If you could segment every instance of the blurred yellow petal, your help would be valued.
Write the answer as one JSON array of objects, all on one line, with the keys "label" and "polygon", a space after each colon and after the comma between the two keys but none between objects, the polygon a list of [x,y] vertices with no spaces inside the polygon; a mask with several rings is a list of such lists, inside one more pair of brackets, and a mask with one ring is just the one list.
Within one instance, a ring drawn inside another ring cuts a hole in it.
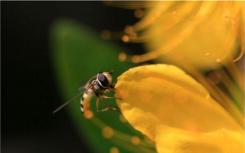
[{"label": "blurred yellow petal", "polygon": [[244,2],[229,2],[205,1],[191,2],[156,2],[151,3],[151,7],[147,9],[145,17],[139,22],[132,26],[133,32],[138,34],[137,38],[131,37],[129,32],[129,41],[135,42],[140,41],[145,43],[150,53],[132,58],[133,62],[141,62],[158,58],[159,61],[168,61],[180,66],[187,68],[190,65],[197,68],[212,68],[231,62],[242,54],[239,52],[243,52],[244,45],[242,41],[244,33],[244,13],[245,7]]},{"label": "blurred yellow petal", "polygon": [[[155,141],[158,148],[162,148],[162,143],[160,142],[164,136],[164,131],[162,127],[167,127],[191,133],[199,133],[203,134],[225,129],[231,131],[241,132],[242,128],[228,113],[225,109],[218,104],[211,96],[210,98],[208,91],[200,84],[184,72],[175,66],[160,64],[153,65],[149,65],[136,67],[129,70],[122,74],[118,79],[116,86],[116,96],[119,97],[118,104],[124,116],[133,127],[147,136],[152,140]],[[185,133],[181,133],[180,137],[184,136]],[[193,139],[194,139],[192,135],[187,135]],[[179,136],[177,132],[175,136]],[[178,141],[177,137],[175,141]]]}]

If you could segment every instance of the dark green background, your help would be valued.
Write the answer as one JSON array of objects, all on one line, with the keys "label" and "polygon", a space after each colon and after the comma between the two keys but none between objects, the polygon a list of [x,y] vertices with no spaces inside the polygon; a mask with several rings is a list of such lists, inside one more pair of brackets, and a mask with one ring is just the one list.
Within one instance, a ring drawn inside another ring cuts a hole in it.
[{"label": "dark green background", "polygon": [[[82,152],[89,153],[94,151],[91,147],[91,143],[87,139],[87,134],[92,136],[96,134],[81,131],[80,125],[74,117],[78,116],[79,104],[75,102],[73,105],[54,115],[50,114],[54,109],[68,98],[78,92],[79,86],[87,80],[92,75],[98,71],[103,70],[109,70],[113,69],[115,72],[115,77],[128,67],[126,65],[122,66],[116,59],[117,51],[123,49],[135,53],[142,53],[142,46],[137,44],[125,44],[119,41],[101,43],[97,33],[104,29],[108,29],[119,31],[123,29],[126,24],[134,23],[136,20],[133,16],[133,11],[106,6],[99,2],[1,2],[2,60],[2,132],[2,151],[12,153],[53,152]],[[117,127],[117,117],[108,112],[100,116],[105,120],[112,116],[111,126]],[[85,43],[93,38],[97,39],[96,45],[92,45],[96,50],[91,51],[91,44]],[[65,42],[61,40],[59,36],[67,32],[69,39]],[[110,147],[110,143],[105,142],[97,148],[103,148]],[[59,49],[64,45],[66,46],[66,50],[70,50],[70,54],[65,53],[65,50]],[[121,128],[122,131],[129,131],[130,127],[126,126]],[[68,108],[75,109],[74,113],[69,115]],[[80,42],[81,38],[86,45],[79,46]],[[94,34],[88,35],[87,27]],[[76,52],[81,46],[83,50]],[[85,127],[89,127],[92,124],[88,123]],[[107,50],[107,44],[112,49]],[[70,116],[74,116],[72,121]],[[80,32],[85,35],[79,35]],[[65,60],[69,61],[67,64]]]}]

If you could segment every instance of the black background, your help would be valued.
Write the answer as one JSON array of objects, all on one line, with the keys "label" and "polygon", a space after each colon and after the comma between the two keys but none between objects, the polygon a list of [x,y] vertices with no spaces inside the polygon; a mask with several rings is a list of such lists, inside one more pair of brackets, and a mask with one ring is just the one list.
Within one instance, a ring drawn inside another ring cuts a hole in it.
[{"label": "black background", "polygon": [[[2,152],[7,153],[41,153],[45,152],[56,153],[78,152],[91,153],[86,145],[86,140],[80,138],[77,133],[70,120],[68,114],[64,111],[52,116],[51,112],[64,100],[58,92],[55,76],[53,69],[53,64],[50,55],[49,37],[50,27],[54,21],[60,18],[69,18],[89,26],[99,32],[104,29],[118,30],[122,30],[124,26],[135,22],[136,20],[133,16],[133,11],[124,9],[117,8],[105,5],[101,2],[1,2],[1,23],[2,75],[2,113],[1,111],[2,123]],[[133,45],[125,47],[138,48]],[[116,41],[119,45],[123,44]]]}]

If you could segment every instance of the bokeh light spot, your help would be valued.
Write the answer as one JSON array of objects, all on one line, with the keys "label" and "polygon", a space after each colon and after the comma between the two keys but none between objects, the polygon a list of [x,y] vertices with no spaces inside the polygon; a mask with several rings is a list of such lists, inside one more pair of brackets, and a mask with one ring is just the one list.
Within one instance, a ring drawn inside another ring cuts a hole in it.
[{"label": "bokeh light spot", "polygon": [[136,11],[135,9],[134,16],[137,18],[142,18],[144,15],[145,14],[143,10],[141,9],[137,9]]},{"label": "bokeh light spot", "polygon": [[123,35],[121,39],[122,39],[123,42],[129,42],[129,36],[127,35]]},{"label": "bokeh light spot", "polygon": [[87,119],[91,119],[93,116],[93,112],[89,110],[84,112],[84,117]]},{"label": "bokeh light spot", "polygon": [[109,139],[110,138],[112,137],[114,133],[113,129],[108,126],[107,126],[103,128],[102,133],[104,137]]},{"label": "bokeh light spot", "polygon": [[110,149],[110,153],[120,153],[119,149],[116,147],[111,147]]},{"label": "bokeh light spot", "polygon": [[132,144],[137,145],[140,143],[140,138],[137,136],[133,136],[131,139]]},{"label": "bokeh light spot", "polygon": [[124,61],[127,59],[127,54],[123,52],[120,52],[118,56],[119,61],[123,62]]}]

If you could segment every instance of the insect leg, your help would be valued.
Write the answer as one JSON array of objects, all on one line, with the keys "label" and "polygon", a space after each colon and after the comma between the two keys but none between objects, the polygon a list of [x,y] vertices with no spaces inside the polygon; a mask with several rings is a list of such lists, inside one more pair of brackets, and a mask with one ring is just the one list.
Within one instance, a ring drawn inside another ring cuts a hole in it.
[{"label": "insect leg", "polygon": [[109,99],[114,98],[116,97],[111,97],[104,95],[99,96],[104,99]]},{"label": "insect leg", "polygon": [[109,99],[114,98],[118,100],[122,100],[122,98],[116,97],[111,97],[104,95],[99,96],[104,99]]},{"label": "insect leg", "polygon": [[100,110],[100,112],[104,112],[110,110],[115,111],[119,111],[119,108],[117,106],[109,105],[105,108]]},{"label": "insect leg", "polygon": [[97,97],[96,102],[96,109],[98,113],[99,111],[99,105],[100,99],[101,98]]}]

